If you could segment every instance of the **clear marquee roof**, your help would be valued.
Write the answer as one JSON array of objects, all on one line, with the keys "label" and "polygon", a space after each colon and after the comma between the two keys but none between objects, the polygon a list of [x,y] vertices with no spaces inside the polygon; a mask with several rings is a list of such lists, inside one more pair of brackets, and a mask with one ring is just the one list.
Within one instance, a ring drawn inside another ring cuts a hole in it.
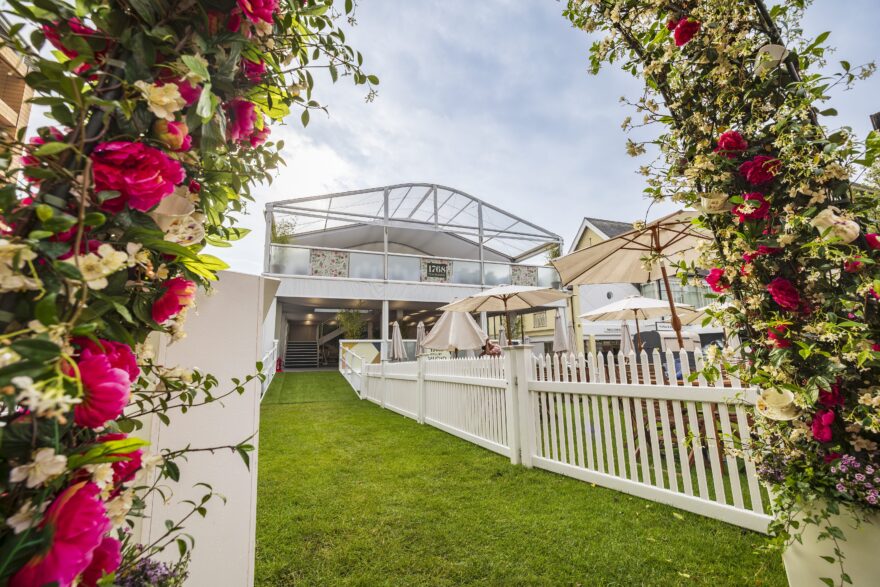
[{"label": "clear marquee roof", "polygon": [[[432,231],[440,248],[443,240],[452,236],[462,244],[468,244],[479,249],[481,243],[486,254],[518,262],[535,256],[561,243],[561,237],[532,223],[456,189],[434,184],[410,183],[267,203],[268,217],[274,222],[276,238],[282,236],[282,242],[298,243],[317,242],[312,237],[334,233],[341,237],[343,232],[371,232],[370,228],[397,227],[397,235],[412,234],[411,230]],[[325,244],[331,239],[323,239],[326,247],[353,248],[341,238],[340,245]],[[434,254],[444,254],[436,251],[425,251]]]}]

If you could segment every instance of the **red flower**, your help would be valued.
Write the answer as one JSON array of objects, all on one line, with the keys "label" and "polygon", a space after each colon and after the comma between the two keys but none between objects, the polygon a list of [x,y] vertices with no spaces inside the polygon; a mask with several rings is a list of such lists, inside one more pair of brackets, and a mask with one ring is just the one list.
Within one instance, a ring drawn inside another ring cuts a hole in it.
[{"label": "red flower", "polygon": [[871,347],[873,352],[880,352],[880,343],[872,343]]},{"label": "red flower", "polygon": [[876,250],[880,249],[880,235],[873,233],[869,233],[864,236],[870,249]]},{"label": "red flower", "polygon": [[227,116],[227,139],[236,142],[242,142],[249,141],[255,130],[255,125],[257,118],[256,108],[254,103],[240,98],[235,98],[225,105]]},{"label": "red flower", "polygon": [[726,283],[726,279],[724,275],[724,270],[720,268],[713,268],[709,273],[705,279],[711,290],[717,293],[721,293],[729,289],[730,285]]},{"label": "red flower", "polygon": [[156,206],[161,200],[171,194],[176,186],[185,179],[185,173],[181,164],[158,149],[143,144],[124,141],[101,143],[94,150],[91,156],[93,163],[93,175],[96,192],[107,191],[118,191],[119,195],[101,202],[101,208],[111,212],[120,212],[127,203],[130,208],[145,212]]},{"label": "red flower", "polygon": [[73,341],[83,346],[77,364],[79,375],[84,391],[83,401],[74,407],[74,420],[78,426],[90,428],[100,428],[109,420],[114,420],[121,414],[128,402],[132,381],[137,378],[140,372],[133,354],[126,344],[101,339],[98,343],[77,339]]},{"label": "red flower", "polygon": [[841,453],[833,452],[829,452],[824,455],[823,459],[825,463],[830,463],[836,460],[841,458],[842,454]]},{"label": "red flower", "polygon": [[777,159],[764,155],[758,155],[752,159],[743,163],[739,167],[739,171],[748,182],[752,185],[761,185],[770,182],[778,174],[781,167],[781,162]]},{"label": "red flower", "polygon": [[832,433],[831,426],[835,419],[835,415],[834,410],[820,410],[816,412],[812,421],[812,432],[815,439],[819,442],[827,443],[831,441],[832,437]]},{"label": "red flower", "polygon": [[266,73],[266,65],[264,61],[255,62],[245,58],[241,62],[241,69],[244,76],[250,81],[255,84],[260,82]]},{"label": "red flower", "polygon": [[839,381],[832,385],[830,390],[819,389],[818,402],[822,407],[831,408],[838,406],[843,405],[844,401],[840,387],[840,383]]},{"label": "red flower", "polygon": [[114,572],[118,569],[121,563],[121,542],[107,535],[93,553],[92,561],[82,575],[82,580],[79,585],[83,587],[95,587],[100,579],[104,576]]},{"label": "red flower", "polygon": [[[125,453],[113,453],[108,456],[117,457],[121,459],[112,463],[112,467],[114,472],[114,477],[113,481],[114,485],[119,486],[127,482],[131,481],[142,466],[142,460],[143,452],[140,448],[133,451]],[[128,435],[124,433],[109,433],[96,438],[98,442],[104,442],[127,439]]]},{"label": "red flower", "polygon": [[784,324],[781,324],[774,327],[768,328],[767,335],[768,337],[776,348],[788,348],[793,344],[786,336],[788,332],[788,326]]},{"label": "red flower", "polygon": [[199,193],[201,190],[201,184],[197,181],[193,179],[194,180],[191,180],[188,186],[189,191],[193,193]]},{"label": "red flower", "polygon": [[723,133],[719,136],[714,152],[718,153],[725,157],[731,159],[735,158],[748,148],[748,144],[744,138],[737,131],[731,130]]},{"label": "red flower", "polygon": [[80,482],[67,488],[60,493],[48,508],[40,527],[50,527],[50,542],[47,548],[30,559],[9,581],[9,587],[30,587],[40,585],[56,584],[60,587],[68,587],[89,567],[111,524],[106,515],[106,509],[99,496],[100,490],[94,483]]},{"label": "red flower", "polygon": [[238,5],[248,19],[255,23],[261,21],[268,23],[272,23],[274,14],[278,6],[278,0],[237,0]]},{"label": "red flower", "polygon": [[760,256],[777,254],[783,250],[778,247],[772,247],[764,245],[759,245],[755,252],[751,253],[745,253],[741,256],[746,263],[751,263],[754,259]]},{"label": "red flower", "polygon": [[[23,175],[31,182],[35,184],[40,183],[41,179],[36,177],[28,172],[28,168],[37,168],[41,166],[41,159],[32,154],[38,147],[44,145],[47,141],[41,136],[38,135],[31,138],[26,149],[27,154],[21,157],[21,162],[23,169]],[[46,132],[54,141],[59,142],[64,140],[65,136],[60,130],[54,127],[47,127]]]},{"label": "red flower", "polygon": [[844,271],[848,273],[858,273],[863,269],[864,265],[859,259],[862,257],[857,257],[856,259],[849,261],[844,261]]},{"label": "red flower", "polygon": [[238,9],[234,9],[231,13],[227,22],[226,27],[228,31],[233,32],[239,32],[241,28],[242,22],[242,12]]},{"label": "red flower", "polygon": [[678,23],[678,21],[674,19],[669,19],[666,24],[666,28],[670,31],[674,31]]},{"label": "red flower", "polygon": [[152,317],[155,322],[161,324],[176,316],[183,310],[191,305],[194,300],[196,289],[195,283],[180,277],[175,277],[164,282],[163,286],[165,289],[164,293],[153,303],[152,310]]},{"label": "red flower", "polygon": [[265,143],[268,138],[270,134],[270,129],[264,117],[263,122],[263,127],[260,129],[255,129],[253,133],[250,138],[250,143],[252,147],[256,147],[261,145]]},{"label": "red flower", "polygon": [[746,220],[761,220],[767,217],[769,212],[770,204],[762,194],[758,192],[754,192],[743,195],[743,203],[734,207],[732,211],[738,218],[739,223],[743,223]]},{"label": "red flower", "polygon": [[693,21],[685,17],[678,21],[675,27],[673,34],[676,46],[680,47],[688,43],[696,34],[700,30],[701,24],[699,21]]},{"label": "red flower", "polygon": [[786,279],[778,276],[767,285],[767,289],[773,299],[781,308],[791,311],[797,311],[801,309],[802,303],[799,293],[792,283]]}]

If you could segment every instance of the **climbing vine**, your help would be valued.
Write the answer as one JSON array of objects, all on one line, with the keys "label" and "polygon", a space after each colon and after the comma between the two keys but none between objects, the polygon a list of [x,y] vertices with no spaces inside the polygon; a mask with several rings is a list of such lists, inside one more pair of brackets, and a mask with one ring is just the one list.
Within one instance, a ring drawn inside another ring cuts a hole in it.
[{"label": "climbing vine", "polygon": [[[749,448],[774,499],[776,521],[772,527],[778,546],[799,538],[799,518],[821,527],[820,538],[839,544],[844,535],[832,517],[844,508],[861,518],[880,509],[880,284],[877,192],[853,182],[880,156],[880,134],[873,132],[861,141],[847,127],[829,131],[824,124],[836,111],[823,105],[833,87],[845,88],[874,73],[874,65],[843,62],[829,75],[827,32],[811,40],[799,26],[807,0],[784,0],[768,8],[761,0],[569,0],[565,15],[575,27],[601,36],[590,49],[591,72],[613,62],[644,81],[644,94],[632,103],[640,118],[625,120],[625,128],[655,124],[661,130],[652,142],[627,141],[630,155],[643,155],[652,144],[660,156],[642,168],[650,199],[675,201],[700,211],[697,223],[715,236],[701,248],[699,263],[680,267],[682,276],[703,274],[718,300],[709,314],[741,337],[742,347],[728,350],[726,360],[751,384],[761,388],[755,418],[761,442]],[[840,583],[849,582],[842,549],[834,548]]]}]

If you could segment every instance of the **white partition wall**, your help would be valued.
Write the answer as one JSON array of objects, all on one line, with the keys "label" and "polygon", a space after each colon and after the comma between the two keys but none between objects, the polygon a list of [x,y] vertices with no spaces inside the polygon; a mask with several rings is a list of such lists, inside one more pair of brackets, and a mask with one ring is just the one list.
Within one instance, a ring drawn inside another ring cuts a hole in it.
[{"label": "white partition wall", "polygon": [[[185,526],[196,542],[187,583],[190,587],[227,586],[252,586],[255,535],[257,454],[252,452],[250,471],[246,468],[239,455],[226,451],[216,454],[196,453],[181,465],[181,483],[169,485],[175,494],[167,504],[155,493],[148,505],[148,517],[141,530],[140,542],[149,543],[165,532],[165,519],[176,519],[188,509],[179,502],[201,496],[204,490],[192,486],[205,481],[226,498],[226,504],[217,498],[208,503],[208,517],[193,516]],[[156,354],[160,364],[193,368],[216,375],[221,383],[217,394],[230,388],[230,379],[255,373],[255,365],[271,351],[276,323],[275,300],[278,280],[231,272],[223,272],[212,296],[199,295],[196,308],[188,316],[185,339],[170,345],[163,339]],[[207,447],[234,444],[252,436],[251,444],[258,445],[260,382],[254,379],[243,395],[232,395],[223,401],[196,408],[185,414],[175,414],[171,426],[165,426],[156,420],[150,423],[151,450]]]}]

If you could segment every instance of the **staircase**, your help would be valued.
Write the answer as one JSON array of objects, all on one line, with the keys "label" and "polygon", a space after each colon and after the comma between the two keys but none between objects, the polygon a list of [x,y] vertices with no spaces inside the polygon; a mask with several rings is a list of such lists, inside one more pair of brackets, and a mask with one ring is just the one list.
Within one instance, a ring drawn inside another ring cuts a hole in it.
[{"label": "staircase", "polygon": [[315,341],[288,341],[285,352],[283,365],[284,369],[314,368],[319,366],[318,359],[318,347]]}]

